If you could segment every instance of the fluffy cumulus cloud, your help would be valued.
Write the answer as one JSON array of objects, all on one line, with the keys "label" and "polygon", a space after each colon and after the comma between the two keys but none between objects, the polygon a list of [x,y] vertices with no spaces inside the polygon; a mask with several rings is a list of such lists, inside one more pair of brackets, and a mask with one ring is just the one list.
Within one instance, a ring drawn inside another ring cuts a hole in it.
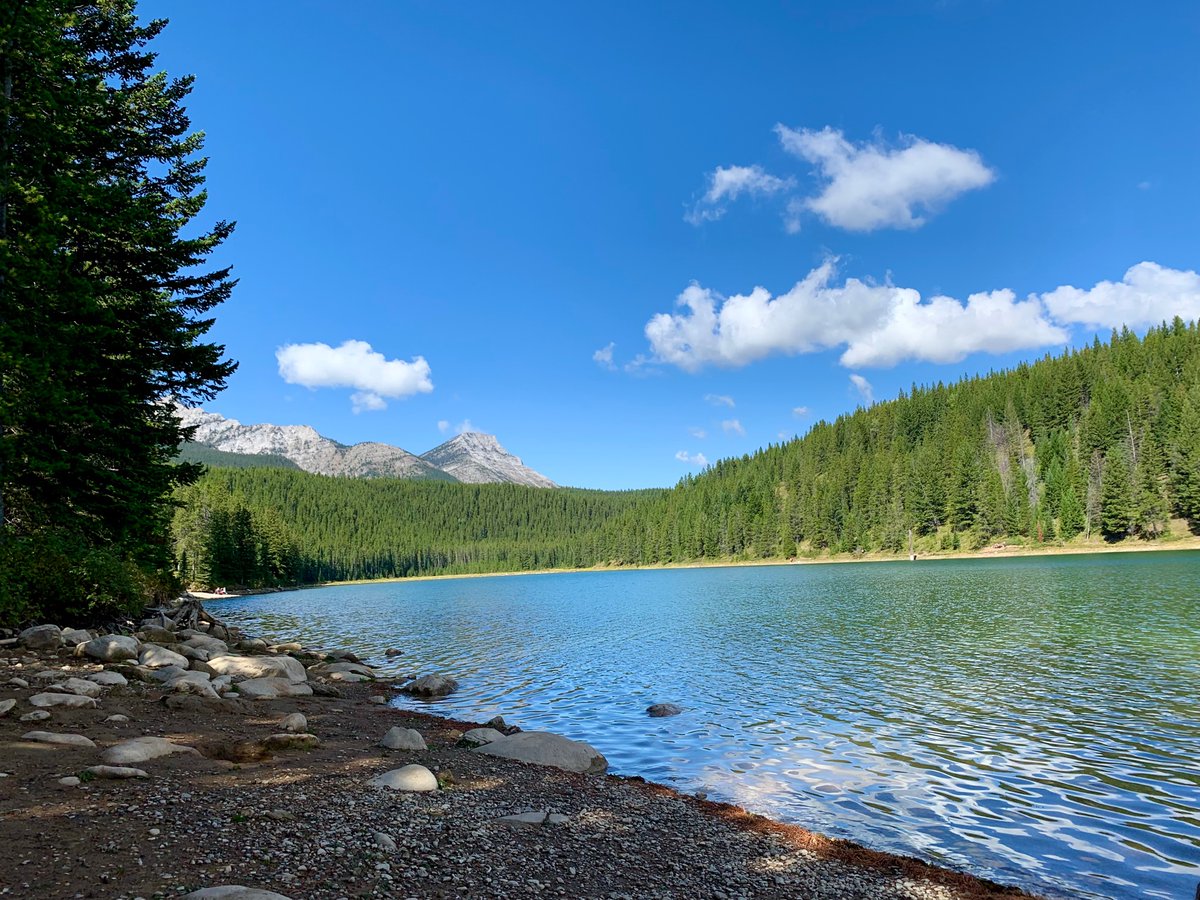
[{"label": "fluffy cumulus cloud", "polygon": [[1134,329],[1172,320],[1176,316],[1192,320],[1200,318],[1200,274],[1194,271],[1170,269],[1152,262],[1142,262],[1128,269],[1120,282],[1102,281],[1087,290],[1065,285],[1042,296],[1049,313],[1059,321],[1094,328],[1112,328],[1124,325]]},{"label": "fluffy cumulus cloud", "polygon": [[[1200,319],[1200,276],[1195,271],[1170,269],[1148,261],[1131,267],[1120,282],[1103,281],[1088,289],[1065,286],[1021,299],[1009,288],[971,294],[964,300],[939,295],[925,300],[915,289],[848,278],[838,283],[835,260],[828,260],[785,293],[774,296],[761,286],[746,294],[725,297],[693,283],[677,298],[678,311],[654,315],[644,328],[655,360],[693,373],[708,366],[739,367],[774,354],[798,354],[841,348],[840,362],[848,368],[889,367],[908,360],[950,364],[978,352],[997,354],[1067,344],[1072,324],[1091,328],[1142,327],[1179,317]],[[708,394],[706,400],[714,404],[730,399]]]},{"label": "fluffy cumulus cloud", "polygon": [[703,453],[690,454],[687,450],[680,450],[675,454],[675,458],[681,462],[694,466],[702,467],[707,465],[708,461]]},{"label": "fluffy cumulus cloud", "polygon": [[735,166],[718,167],[709,174],[707,190],[685,215],[685,220],[694,225],[722,218],[729,203],[744,195],[761,197],[777,194],[788,190],[794,186],[794,179],[782,178],[769,174],[759,166]]},{"label": "fluffy cumulus cloud", "polygon": [[995,178],[995,172],[985,165],[977,152],[908,136],[900,146],[890,146],[878,141],[856,144],[847,140],[841,131],[827,127],[818,131],[775,126],[783,149],[813,164],[822,189],[816,196],[790,202],[784,222],[789,231],[798,230],[801,210],[808,210],[834,226],[853,231],[870,231],[882,228],[914,229],[924,224],[927,217],[964,192],[988,186]]},{"label": "fluffy cumulus cloud", "polygon": [[351,400],[354,412],[382,410],[386,408],[388,399],[397,399],[433,391],[430,366],[423,357],[418,356],[409,361],[387,358],[363,341],[349,340],[336,347],[323,343],[291,344],[279,348],[276,352],[279,373],[286,382],[312,388],[354,388]]}]

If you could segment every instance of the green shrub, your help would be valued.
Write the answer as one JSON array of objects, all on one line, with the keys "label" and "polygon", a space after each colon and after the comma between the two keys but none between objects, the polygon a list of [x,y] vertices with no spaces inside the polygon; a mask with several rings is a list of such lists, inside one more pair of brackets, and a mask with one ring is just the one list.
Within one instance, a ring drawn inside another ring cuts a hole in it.
[{"label": "green shrub", "polygon": [[74,626],[102,622],[137,612],[158,596],[166,594],[172,586],[162,576],[147,572],[112,548],[91,546],[82,535],[62,530],[48,530],[32,535],[8,536],[0,540],[0,625],[14,626],[43,622]]}]

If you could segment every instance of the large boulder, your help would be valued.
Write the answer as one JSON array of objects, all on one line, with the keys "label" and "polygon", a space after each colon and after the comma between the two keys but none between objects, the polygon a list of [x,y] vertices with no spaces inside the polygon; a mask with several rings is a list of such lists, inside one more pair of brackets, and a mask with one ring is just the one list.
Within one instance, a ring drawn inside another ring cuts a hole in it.
[{"label": "large boulder", "polygon": [[269,700],[283,697],[312,696],[312,689],[308,684],[294,683],[286,678],[264,677],[244,680],[236,685],[238,698],[256,700]]},{"label": "large boulder", "polygon": [[199,755],[198,751],[192,747],[176,744],[164,738],[146,736],[121,742],[107,749],[102,755],[103,762],[110,765],[123,766],[139,763],[164,756],[179,753]]},{"label": "large boulder", "polygon": [[439,674],[430,674],[421,677],[403,686],[401,690],[417,697],[434,698],[445,696],[457,690],[459,686],[457,680],[452,677]]},{"label": "large boulder", "polygon": [[536,764],[556,767],[568,771],[587,774],[602,774],[607,770],[608,764],[604,756],[589,744],[546,732],[520,732],[480,746],[474,752]]},{"label": "large boulder", "polygon": [[415,751],[422,751],[427,749],[427,745],[420,733],[413,729],[408,729],[397,726],[390,729],[381,740],[379,745],[385,749]]},{"label": "large boulder", "polygon": [[211,654],[220,653],[228,653],[229,648],[226,642],[218,638],[201,633],[193,633],[184,640],[185,645],[193,648],[205,650]]},{"label": "large boulder", "polygon": [[307,681],[307,675],[303,666],[299,661],[287,656],[265,657],[218,656],[210,659],[207,664],[213,670],[221,675],[231,675],[234,679],[283,678],[296,683]]},{"label": "large boulder", "polygon": [[438,790],[437,779],[429,769],[421,765],[413,764],[404,767],[386,772],[370,780],[368,786],[408,792],[429,792]]},{"label": "large boulder", "polygon": [[320,666],[317,670],[317,673],[322,675],[340,673],[347,673],[361,675],[370,678],[375,677],[375,672],[369,667],[358,663],[342,661]]},{"label": "large boulder", "polygon": [[16,699],[8,698],[9,699],[0,700],[0,718],[5,716],[15,707],[17,702]]},{"label": "large boulder", "polygon": [[190,662],[188,658],[180,654],[160,646],[152,644],[145,644],[142,648],[138,658],[139,664],[148,668],[161,668],[169,666],[175,666],[186,670]]},{"label": "large boulder", "polygon": [[95,637],[91,632],[81,629],[67,628],[62,630],[62,638],[65,645],[73,647],[81,643],[85,643]]},{"label": "large boulder", "polygon": [[280,726],[284,732],[295,733],[301,733],[307,731],[308,726],[306,717],[301,712],[294,712],[285,716],[281,722]]},{"label": "large boulder", "polygon": [[21,647],[32,650],[54,650],[62,647],[64,642],[61,629],[54,625],[47,624],[30,627],[20,632],[17,639]]},{"label": "large boulder", "polygon": [[158,644],[168,644],[175,643],[178,639],[177,635],[171,630],[158,625],[145,625],[139,633],[143,641]]},{"label": "large boulder", "polygon": [[138,655],[139,643],[134,637],[110,634],[92,639],[83,645],[83,653],[90,657],[106,662],[112,662],[136,659]]}]

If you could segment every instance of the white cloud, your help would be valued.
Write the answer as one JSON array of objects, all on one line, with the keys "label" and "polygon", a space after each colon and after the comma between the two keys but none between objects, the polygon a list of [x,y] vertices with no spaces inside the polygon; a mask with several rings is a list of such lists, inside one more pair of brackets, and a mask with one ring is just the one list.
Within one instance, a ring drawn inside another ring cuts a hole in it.
[{"label": "white cloud", "polygon": [[792,409],[792,413],[794,416],[801,417],[808,415],[810,411],[807,406],[799,406]]},{"label": "white cloud", "polygon": [[446,434],[450,428],[450,422],[447,420],[439,420],[437,423],[437,428],[442,434]]},{"label": "white cloud", "polygon": [[387,408],[387,404],[383,397],[371,392],[356,392],[351,395],[352,410],[356,414],[366,411],[379,411]]},{"label": "white cloud", "polygon": [[1039,297],[1018,300],[1010,290],[970,295],[966,302],[940,296],[923,303],[917,290],[847,278],[841,285],[834,284],[835,261],[829,259],[786,293],[773,297],[765,288],[756,287],[748,294],[725,298],[694,283],[677,298],[683,312],[656,314],[645,326],[646,336],[657,360],[694,372],[708,365],[738,367],[774,354],[798,354],[845,346],[840,362],[847,367],[890,366],[906,359],[953,363],[975,352],[998,353],[1065,343],[1067,331],[1048,320]]},{"label": "white cloud", "polygon": [[364,341],[348,340],[336,348],[324,343],[290,344],[279,348],[276,352],[279,373],[286,382],[312,388],[353,388],[352,405],[355,412],[386,409],[386,398],[395,399],[433,391],[430,366],[422,356],[416,356],[409,362],[397,359],[389,360]]},{"label": "white cloud", "polygon": [[707,221],[715,221],[723,216],[728,204],[744,194],[754,196],[769,196],[789,189],[795,185],[793,179],[773,176],[757,165],[749,166],[718,167],[709,174],[707,191],[693,206],[684,217],[690,224],[699,225]]},{"label": "white cloud", "polygon": [[695,438],[699,440],[704,440],[707,436],[707,432],[703,428],[693,427],[688,429],[689,433]]},{"label": "white cloud", "polygon": [[615,342],[610,342],[608,345],[595,351],[592,357],[595,362],[602,367],[615,372],[616,367],[613,361],[613,354],[615,346]]},{"label": "white cloud", "polygon": [[714,406],[725,406],[731,408],[735,408],[735,401],[731,396],[725,395],[710,394],[704,396],[705,401]]},{"label": "white cloud", "polygon": [[852,385],[868,404],[873,403],[873,387],[867,379],[859,374],[854,373],[849,376]]},{"label": "white cloud", "polygon": [[784,150],[815,164],[817,176],[823,181],[823,188],[817,196],[789,202],[784,225],[790,233],[799,230],[802,210],[811,211],[833,226],[853,231],[870,231],[885,227],[908,229],[920,227],[930,215],[962,193],[989,185],[995,178],[995,172],[985,165],[977,152],[908,136],[901,147],[890,147],[878,141],[854,145],[838,130],[827,127],[820,130],[795,129],[779,124],[775,129]]},{"label": "white cloud", "polygon": [[685,450],[680,450],[675,454],[675,458],[680,461],[690,465],[703,467],[707,465],[708,461],[704,454],[698,452],[694,454],[690,454]]},{"label": "white cloud", "polygon": [[1050,313],[1062,323],[1078,324],[1093,328],[1119,328],[1122,324],[1134,329],[1172,320],[1177,315],[1187,320],[1200,319],[1200,275],[1196,271],[1169,269],[1152,262],[1142,262],[1128,269],[1120,282],[1102,281],[1086,291],[1069,285],[1060,287],[1044,295],[1042,299]]},{"label": "white cloud", "polygon": [[727,434],[736,434],[744,437],[746,432],[739,420],[735,419],[723,420],[721,423],[722,430]]}]

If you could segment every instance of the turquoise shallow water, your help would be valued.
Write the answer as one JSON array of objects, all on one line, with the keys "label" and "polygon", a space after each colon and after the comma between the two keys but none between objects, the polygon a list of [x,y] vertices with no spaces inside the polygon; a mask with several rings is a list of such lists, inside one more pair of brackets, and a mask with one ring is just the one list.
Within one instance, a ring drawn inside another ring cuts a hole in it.
[{"label": "turquoise shallow water", "polygon": [[[637,774],[880,849],[912,855],[1056,896],[1191,898],[1200,872],[1200,553],[1174,552],[1070,557],[559,574],[346,586],[221,601],[216,612],[258,633],[353,649],[393,675],[442,671],[460,677],[461,691],[437,702],[401,701],[441,714],[482,721],[498,713],[524,728],[557,731],[595,744],[619,773]],[[678,718],[649,719],[644,707],[663,700],[686,708]],[[394,645],[406,655],[385,662],[383,650]]]}]

